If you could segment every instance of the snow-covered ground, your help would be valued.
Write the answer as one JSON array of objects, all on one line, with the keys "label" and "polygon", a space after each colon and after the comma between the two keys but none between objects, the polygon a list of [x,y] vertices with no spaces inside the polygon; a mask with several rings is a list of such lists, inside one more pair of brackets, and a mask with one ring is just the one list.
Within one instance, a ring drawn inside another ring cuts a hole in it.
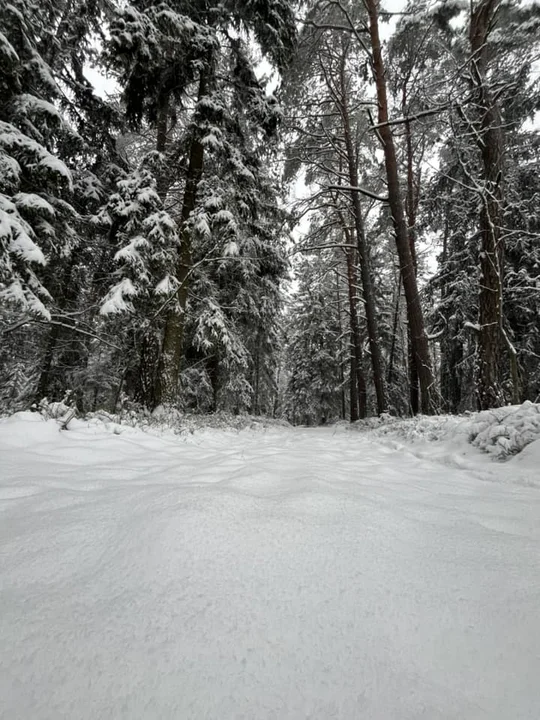
[{"label": "snow-covered ground", "polygon": [[538,439],[505,464],[496,464],[478,450],[467,451],[455,422],[446,442],[431,426],[437,437],[416,442],[405,432],[353,432],[344,427],[312,429],[204,430],[184,436],[74,421],[67,432],[36,414],[23,413],[0,422],[0,718],[7,720],[165,719],[178,720],[358,720],[538,720],[540,716],[540,488]]},{"label": "snow-covered ground", "polygon": [[[394,448],[410,452],[418,457],[434,460],[450,466],[469,470],[478,477],[503,482],[512,482],[540,487],[540,406],[527,401],[520,405],[502,407],[491,410],[463,415],[419,416],[415,418],[403,419],[389,417],[373,418],[356,423],[352,429],[364,432],[369,431],[372,436]],[[496,459],[501,462],[489,462]]]}]

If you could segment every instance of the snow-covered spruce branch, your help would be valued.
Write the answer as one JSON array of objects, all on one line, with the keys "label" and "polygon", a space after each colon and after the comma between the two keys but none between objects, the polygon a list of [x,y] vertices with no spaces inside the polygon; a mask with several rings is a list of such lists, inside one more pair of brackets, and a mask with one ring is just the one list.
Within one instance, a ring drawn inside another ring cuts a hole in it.
[{"label": "snow-covered spruce branch", "polygon": [[214,262],[232,261],[257,260],[262,259],[262,255],[252,257],[245,255],[241,256],[229,255],[222,256],[208,254],[192,265],[183,282],[176,285],[174,291],[169,294],[161,305],[150,319],[154,320],[162,314],[175,300],[180,289],[187,283],[188,283],[195,272],[200,266]]}]

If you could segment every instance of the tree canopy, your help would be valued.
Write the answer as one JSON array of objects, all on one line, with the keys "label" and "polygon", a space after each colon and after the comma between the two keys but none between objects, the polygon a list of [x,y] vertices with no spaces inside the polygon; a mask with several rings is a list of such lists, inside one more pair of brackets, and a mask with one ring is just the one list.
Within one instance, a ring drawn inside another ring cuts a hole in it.
[{"label": "tree canopy", "polygon": [[[279,415],[303,424],[387,413],[454,412],[538,399],[540,392],[540,267],[539,12],[536,5],[515,0],[408,2],[398,14],[388,14],[383,2],[264,0],[185,1],[14,0],[0,9],[0,406],[5,412],[69,394],[82,412],[133,407],[149,412],[162,405],[198,412],[224,411]],[[109,79],[109,96],[89,80],[96,76]]]}]

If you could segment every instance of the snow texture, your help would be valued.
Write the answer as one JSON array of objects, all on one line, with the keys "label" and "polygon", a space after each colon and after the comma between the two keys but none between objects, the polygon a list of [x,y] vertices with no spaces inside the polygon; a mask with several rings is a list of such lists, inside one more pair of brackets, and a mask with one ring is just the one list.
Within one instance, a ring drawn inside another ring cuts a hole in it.
[{"label": "snow texture", "polygon": [[55,209],[46,199],[35,193],[23,193],[21,192],[16,195],[13,200],[17,208],[32,213],[42,214],[50,218],[55,217]]},{"label": "snow texture", "polygon": [[[504,479],[510,477],[516,468],[516,481],[540,486],[540,404],[526,401],[522,405],[508,406],[460,416],[419,416],[413,419],[401,419],[384,416],[357,422],[352,428],[362,431],[368,430],[395,448],[400,448],[406,443],[408,450],[420,457],[428,457],[460,467],[476,468],[485,477]],[[486,464],[480,453],[489,455],[492,459],[505,462],[504,468]]]},{"label": "snow texture", "polygon": [[129,278],[124,278],[110,290],[105,299],[100,310],[100,314],[105,315],[111,315],[120,313],[133,311],[133,306],[129,299],[137,295],[137,290]]},{"label": "snow texture", "polygon": [[177,290],[178,286],[178,281],[173,277],[168,275],[160,281],[157,285],[155,289],[155,295],[171,295]]},{"label": "snow texture", "polygon": [[[0,241],[7,242],[8,247],[11,252],[19,256],[28,262],[34,262],[40,264],[45,264],[46,260],[43,253],[30,236],[33,232],[31,228],[28,224],[18,213],[14,205],[5,196],[0,194]],[[10,211],[12,207],[14,211]]]},{"label": "snow texture", "polygon": [[40,160],[39,165],[43,167],[64,179],[67,183],[69,190],[73,192],[73,181],[71,173],[65,164],[58,158],[52,155],[48,155]]},{"label": "snow texture", "polygon": [[13,47],[4,34],[0,31],[0,53],[7,61],[11,63],[15,63],[19,60],[19,56]]},{"label": "snow texture", "polygon": [[[72,719],[293,720],[367,719],[372,720],[537,720],[540,716],[540,495],[537,488],[509,481],[521,478],[518,462],[538,441],[503,465],[469,446],[483,468],[507,470],[507,482],[486,482],[473,470],[416,456],[416,445],[405,442],[399,451],[374,439],[374,432],[352,433],[342,426],[314,429],[254,426],[244,431],[209,429],[185,435],[146,432],[115,423],[73,421],[68,432],[38,414],[22,413],[0,421],[0,546],[2,560],[0,606],[0,718]],[[449,457],[462,446],[449,437],[431,444],[445,446]]]}]

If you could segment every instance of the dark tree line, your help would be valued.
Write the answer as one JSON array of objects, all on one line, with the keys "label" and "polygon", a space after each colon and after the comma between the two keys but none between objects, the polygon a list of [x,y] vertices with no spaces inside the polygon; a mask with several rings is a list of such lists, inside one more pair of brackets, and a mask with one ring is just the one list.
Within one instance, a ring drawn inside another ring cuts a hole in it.
[{"label": "dark tree line", "polygon": [[[210,411],[223,406],[235,411],[271,409],[275,403],[281,285],[287,270],[284,244],[286,233],[275,160],[281,111],[257,69],[263,57],[277,73],[293,56],[296,32],[292,8],[286,0],[133,2],[58,0],[36,3],[17,0],[0,8],[0,165],[1,382],[4,406],[9,408],[74,391],[82,408],[117,408],[124,397],[151,409],[163,403]],[[116,96],[102,100],[85,76],[91,66],[114,81]]]},{"label": "dark tree line", "polygon": [[[71,392],[83,411],[101,408],[114,411],[128,403],[151,410],[162,405],[203,412],[218,410],[287,415],[292,421],[313,423],[392,412],[398,414],[453,412],[537,399],[540,394],[540,284],[539,135],[533,118],[540,108],[538,80],[539,14],[535,6],[512,0],[475,0],[466,8],[450,0],[411,3],[392,17],[378,0],[224,0],[114,1],[108,0],[15,0],[0,7],[0,401],[5,412]],[[90,67],[112,80],[113,94],[103,97],[87,78]],[[286,212],[287,194],[304,196]],[[270,92],[264,72],[271,74],[279,96]]]},{"label": "dark tree line", "polygon": [[[538,329],[531,321],[540,308],[537,223],[538,211],[531,208],[538,189],[531,176],[539,170],[538,131],[531,121],[539,108],[538,77],[538,9],[520,3],[480,0],[466,9],[456,2],[410,3],[397,17],[385,14],[384,3],[369,0],[359,3],[330,0],[307,7],[296,60],[289,86],[290,173],[301,173],[307,187],[298,212],[311,219],[301,250],[321,282],[337,271],[342,295],[354,289],[357,309],[342,305],[333,327],[343,327],[356,339],[333,376],[333,416],[356,418],[358,403],[352,396],[344,410],[342,384],[361,388],[368,401],[360,404],[360,415],[381,412],[380,387],[385,387],[385,409],[400,414],[483,409],[539,398]],[[293,338],[306,332],[299,315],[291,314],[290,325]],[[357,272],[341,269],[351,256],[354,245]],[[298,360],[291,379],[295,393],[300,369]],[[327,416],[328,396],[323,407],[314,417]],[[384,32],[388,19],[394,23],[393,33]]]}]

